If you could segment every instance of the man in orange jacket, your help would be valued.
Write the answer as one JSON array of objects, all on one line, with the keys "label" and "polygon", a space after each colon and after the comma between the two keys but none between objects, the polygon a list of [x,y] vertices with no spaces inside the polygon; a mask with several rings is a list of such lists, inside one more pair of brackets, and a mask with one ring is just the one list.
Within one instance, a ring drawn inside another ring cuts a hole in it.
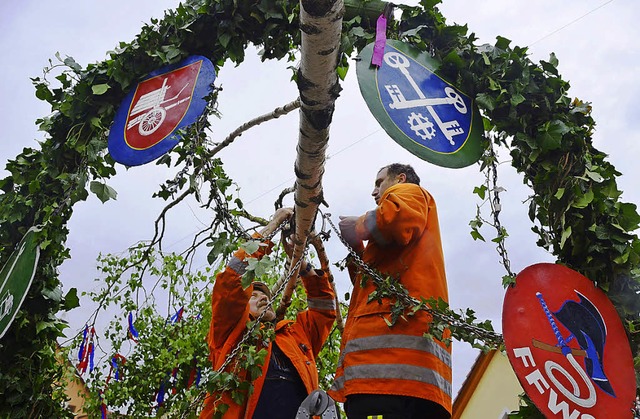
[{"label": "man in orange jacket", "polygon": [[[272,327],[275,331],[273,341],[258,342],[256,352],[264,348],[267,352],[260,376],[252,380],[250,372],[239,368],[233,360],[223,372],[234,372],[240,381],[249,382],[253,385],[253,391],[237,390],[241,395],[240,400],[227,390],[207,395],[200,417],[210,419],[214,417],[264,419],[294,419],[299,406],[306,396],[318,387],[318,375],[315,359],[329,334],[336,316],[335,295],[325,272],[314,268],[306,261],[302,262],[300,274],[307,293],[308,309],[299,313],[295,321],[283,320],[274,325],[275,313],[268,303],[272,298],[267,284],[256,282],[244,290],[240,280],[246,270],[248,257],[261,258],[271,250],[272,243],[266,242],[253,254],[248,256],[242,248],[236,251],[224,270],[217,275],[212,294],[212,316],[209,333],[207,338],[214,370],[220,369],[247,331],[247,321],[260,319],[262,328]],[[284,208],[276,212],[267,226],[258,234],[258,238],[270,235],[278,226],[292,216],[292,209]],[[291,252],[291,247],[285,246],[285,250]]]},{"label": "man in orange jacket", "polygon": [[[421,310],[413,316],[400,317],[393,326],[387,325],[394,299],[387,298],[368,300],[370,294],[376,290],[375,283],[351,264],[349,271],[354,285],[341,345],[341,351],[334,383],[328,393],[336,400],[345,403],[345,410],[349,419],[381,418],[386,419],[448,419],[451,414],[451,348],[439,341],[423,337],[432,319],[430,314]],[[411,166],[396,163],[382,168],[377,175],[373,192],[377,207],[361,216],[342,217],[339,226],[343,237],[362,258],[364,262],[381,273],[398,281],[415,298],[441,298],[448,302],[448,295],[436,206],[430,194],[419,186],[420,179]]]}]

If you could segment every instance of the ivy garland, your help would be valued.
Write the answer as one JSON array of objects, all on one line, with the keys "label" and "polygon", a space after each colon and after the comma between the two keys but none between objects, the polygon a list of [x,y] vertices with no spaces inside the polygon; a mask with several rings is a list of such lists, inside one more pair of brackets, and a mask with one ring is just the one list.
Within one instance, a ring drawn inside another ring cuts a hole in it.
[{"label": "ivy garland", "polygon": [[[63,409],[61,392],[54,389],[64,370],[56,360],[56,340],[67,325],[55,316],[61,310],[69,310],[80,305],[74,288],[63,297],[56,268],[70,255],[65,245],[73,204],[88,197],[87,185],[103,202],[116,194],[104,181],[116,173],[114,162],[105,151],[108,130],[123,95],[150,71],[197,53],[210,58],[218,68],[228,61],[241,63],[248,44],[260,46],[263,59],[293,59],[293,53],[299,45],[298,2],[283,0],[191,0],[166,13],[163,20],[152,20],[131,43],[120,43],[107,60],[83,68],[71,58],[60,59],[64,70],[53,87],[46,77],[33,79],[37,97],[51,104],[53,115],[36,122],[48,135],[39,150],[28,148],[6,165],[10,175],[0,181],[0,263],[4,263],[26,231],[33,225],[40,225],[41,256],[34,283],[10,330],[0,342],[0,389],[4,402],[0,407],[0,416],[67,417],[71,414]],[[440,0],[423,0],[418,7],[401,6],[402,19],[392,23],[391,34],[432,54],[442,62],[441,74],[475,97],[485,117],[485,131],[492,132],[495,144],[510,149],[513,165],[533,191],[529,214],[539,238],[538,245],[554,253],[558,261],[586,275],[608,294],[626,325],[636,362],[636,372],[640,371],[640,315],[639,282],[640,242],[634,232],[640,221],[635,205],[621,202],[615,179],[620,174],[592,144],[593,121],[588,103],[568,98],[569,84],[558,75],[556,57],[536,64],[527,59],[527,48],[511,47],[508,39],[499,38],[495,45],[475,46],[476,37],[467,34],[466,26],[448,25],[436,7]],[[384,4],[378,0],[349,0],[343,22],[342,53],[337,72],[344,79],[350,57],[374,39],[372,23]],[[171,153],[178,156],[175,166],[186,160],[190,149],[179,146]],[[208,158],[205,147],[195,148],[194,166]],[[208,180],[214,182],[219,164],[208,169]]]}]

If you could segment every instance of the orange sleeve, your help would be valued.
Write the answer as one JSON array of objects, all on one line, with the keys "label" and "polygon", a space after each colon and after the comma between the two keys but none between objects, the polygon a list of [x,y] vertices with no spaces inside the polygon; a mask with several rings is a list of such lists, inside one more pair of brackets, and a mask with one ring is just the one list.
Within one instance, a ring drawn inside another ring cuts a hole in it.
[{"label": "orange sleeve", "polygon": [[307,294],[308,309],[298,314],[296,323],[302,326],[312,346],[312,351],[315,358],[321,349],[330,332],[336,317],[336,303],[335,294],[326,273],[318,269],[316,272],[322,272],[322,275],[315,275],[303,276],[302,278]]},{"label": "orange sleeve", "polygon": [[[251,293],[251,288],[243,289],[241,280],[247,265],[245,260],[248,256],[244,250],[239,249],[232,256],[224,270],[217,274],[212,293],[211,303],[212,315],[208,337],[209,346],[211,350],[222,347],[236,327],[239,321],[245,322],[248,317],[248,303]],[[266,242],[254,253],[250,257],[259,259],[270,252],[273,245],[271,242]],[[254,234],[255,239],[261,237]]]},{"label": "orange sleeve", "polygon": [[415,237],[420,237],[426,228],[430,196],[420,186],[416,185],[403,183],[392,186],[385,193],[377,208],[361,216],[356,225],[356,234],[363,240],[372,240],[382,247],[394,244],[401,245],[408,245]]}]

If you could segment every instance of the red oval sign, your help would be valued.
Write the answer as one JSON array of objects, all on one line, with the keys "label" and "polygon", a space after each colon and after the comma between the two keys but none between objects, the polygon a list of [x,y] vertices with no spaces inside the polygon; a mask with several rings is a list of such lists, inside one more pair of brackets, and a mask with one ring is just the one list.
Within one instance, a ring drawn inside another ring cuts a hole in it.
[{"label": "red oval sign", "polygon": [[632,355],[623,325],[614,307],[605,294],[584,276],[564,266],[543,263],[528,267],[516,277],[516,284],[507,290],[503,307],[503,334],[509,360],[522,386],[531,399],[547,418],[580,419],[611,418],[632,418],[635,395],[635,375]]}]

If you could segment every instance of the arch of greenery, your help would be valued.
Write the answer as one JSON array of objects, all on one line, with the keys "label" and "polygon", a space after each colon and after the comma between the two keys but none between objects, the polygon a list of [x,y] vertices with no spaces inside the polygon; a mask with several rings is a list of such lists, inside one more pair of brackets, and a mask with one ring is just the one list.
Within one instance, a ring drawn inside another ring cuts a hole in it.
[{"label": "arch of greenery", "polygon": [[[82,68],[70,58],[62,60],[66,70],[56,77],[56,87],[44,78],[34,80],[37,97],[49,103],[54,114],[37,122],[48,135],[38,149],[27,148],[6,165],[10,175],[0,181],[0,264],[5,262],[28,228],[40,224],[41,255],[33,285],[10,330],[0,342],[0,392],[4,400],[0,412],[42,417],[62,417],[66,414],[60,407],[60,395],[53,390],[63,371],[56,359],[56,342],[65,326],[56,313],[79,305],[75,289],[63,296],[56,268],[70,255],[65,245],[73,204],[87,198],[89,190],[107,201],[115,192],[104,182],[116,173],[114,162],[106,152],[106,138],[116,110],[127,91],[150,71],[194,54],[208,57],[218,68],[226,62],[242,63],[246,46],[259,45],[263,59],[294,59],[293,52],[300,46],[299,3],[285,0],[191,0],[145,26],[133,42],[120,44],[105,61]],[[402,10],[401,20],[392,22],[389,34],[429,52],[442,63],[441,74],[475,98],[484,116],[485,129],[494,145],[510,150],[512,164],[532,190],[529,213],[539,245],[550,251],[563,264],[584,274],[604,290],[615,305],[627,329],[636,364],[636,376],[640,370],[640,270],[640,242],[634,233],[640,220],[634,204],[620,202],[616,179],[620,174],[592,144],[593,122],[588,103],[566,96],[570,84],[559,76],[553,54],[548,61],[533,63],[527,57],[527,48],[511,47],[509,39],[499,38],[494,45],[475,45],[476,38],[464,26],[448,25],[436,7],[440,0],[423,0],[418,7],[396,6]],[[186,165],[182,175],[163,184],[157,196],[171,202],[204,186],[224,192],[230,181],[206,144],[206,119],[184,133],[189,138],[160,161],[170,166]],[[385,5],[379,1],[351,0],[346,2],[337,74],[344,79],[350,57],[374,39],[375,19]],[[487,155],[481,170],[489,170],[493,156]],[[507,231],[502,231],[495,240],[503,240]]]}]

